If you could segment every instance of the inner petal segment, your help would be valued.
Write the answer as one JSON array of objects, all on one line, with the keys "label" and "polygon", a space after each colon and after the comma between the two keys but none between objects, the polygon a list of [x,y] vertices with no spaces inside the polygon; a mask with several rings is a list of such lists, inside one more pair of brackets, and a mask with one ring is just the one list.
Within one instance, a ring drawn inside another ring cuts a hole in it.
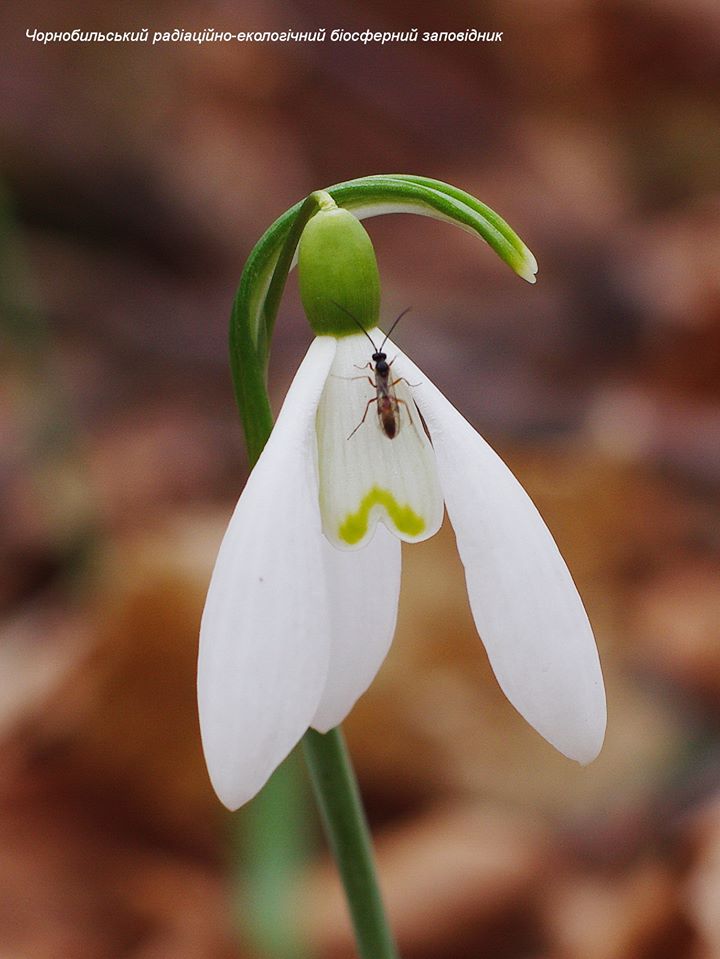
[{"label": "inner petal segment", "polygon": [[[319,496],[324,533],[331,543],[341,549],[354,549],[364,545],[372,536],[378,521],[400,538],[409,542],[421,541],[434,534],[441,525],[444,507],[438,479],[434,453],[413,400],[411,386],[392,372],[393,352],[388,353],[387,393],[377,390],[372,358],[373,349],[365,336],[360,334],[339,340],[335,360],[320,401],[316,423],[318,447]],[[370,333],[377,344],[381,344],[383,334],[376,330]],[[393,417],[390,425],[382,418]]]}]

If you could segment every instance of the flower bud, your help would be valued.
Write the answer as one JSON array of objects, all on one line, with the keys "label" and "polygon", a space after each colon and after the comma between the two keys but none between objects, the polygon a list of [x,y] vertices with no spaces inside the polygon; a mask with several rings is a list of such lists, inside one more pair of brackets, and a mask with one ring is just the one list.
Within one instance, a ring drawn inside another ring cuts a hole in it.
[{"label": "flower bud", "polygon": [[367,330],[378,324],[380,295],[379,276],[375,254],[370,238],[358,219],[348,211],[334,206],[322,209],[309,220],[300,238],[298,267],[301,299],[309,322],[316,334],[340,337],[358,333],[358,325]]}]

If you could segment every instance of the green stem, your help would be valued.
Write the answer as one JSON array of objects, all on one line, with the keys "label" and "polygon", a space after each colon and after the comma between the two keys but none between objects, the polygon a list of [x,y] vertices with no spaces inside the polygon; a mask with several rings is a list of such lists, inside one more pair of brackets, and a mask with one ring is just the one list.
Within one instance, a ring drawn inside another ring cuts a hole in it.
[{"label": "green stem", "polygon": [[370,836],[356,779],[340,727],[323,735],[310,728],[303,739],[303,746],[316,797],[322,816],[327,837],[343,881],[361,959],[397,959],[398,954],[385,914],[376,874]]},{"label": "green stem", "polygon": [[307,959],[312,954],[305,936],[300,934],[301,927],[297,910],[297,887],[315,839],[315,830],[309,827],[309,788],[300,751],[295,749],[273,774],[259,795],[244,809],[242,814],[232,818],[235,845],[237,849],[234,877],[239,893],[236,897],[237,907],[237,926],[259,956],[275,959]]}]

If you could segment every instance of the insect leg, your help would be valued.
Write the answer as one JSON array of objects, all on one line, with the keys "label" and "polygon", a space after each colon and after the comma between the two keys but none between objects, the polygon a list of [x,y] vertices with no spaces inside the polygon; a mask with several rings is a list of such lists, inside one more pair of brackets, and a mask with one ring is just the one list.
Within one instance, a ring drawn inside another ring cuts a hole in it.
[{"label": "insect leg", "polygon": [[405,401],[396,397],[395,396],[394,401],[397,405],[401,404],[405,406],[408,416],[411,425],[414,425],[412,417],[408,403]]},{"label": "insect leg", "polygon": [[[412,384],[404,377],[400,377],[394,381],[391,384],[391,387],[400,382],[404,382],[411,387],[419,386],[422,384]],[[392,367],[393,364],[397,358],[397,356],[388,364],[388,368]]]},{"label": "insect leg", "polygon": [[371,404],[378,401],[378,397],[374,397],[367,402],[366,408],[363,416],[360,422],[346,439],[349,440],[357,431],[361,427],[365,421]]}]

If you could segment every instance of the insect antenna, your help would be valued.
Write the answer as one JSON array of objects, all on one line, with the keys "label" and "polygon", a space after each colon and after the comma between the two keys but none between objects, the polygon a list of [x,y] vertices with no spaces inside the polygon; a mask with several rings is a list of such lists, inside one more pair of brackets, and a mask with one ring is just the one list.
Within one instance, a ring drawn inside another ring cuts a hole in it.
[{"label": "insect antenna", "polygon": [[362,325],[350,311],[340,304],[333,300],[331,301],[336,307],[342,311],[354,321],[358,327],[366,336],[371,343],[373,347],[374,352],[378,352],[377,348],[369,334]]},{"label": "insect antenna", "polygon": [[399,322],[413,307],[408,307],[400,313],[398,317],[396,318],[387,334],[385,336],[378,352],[382,352],[385,343]]}]

